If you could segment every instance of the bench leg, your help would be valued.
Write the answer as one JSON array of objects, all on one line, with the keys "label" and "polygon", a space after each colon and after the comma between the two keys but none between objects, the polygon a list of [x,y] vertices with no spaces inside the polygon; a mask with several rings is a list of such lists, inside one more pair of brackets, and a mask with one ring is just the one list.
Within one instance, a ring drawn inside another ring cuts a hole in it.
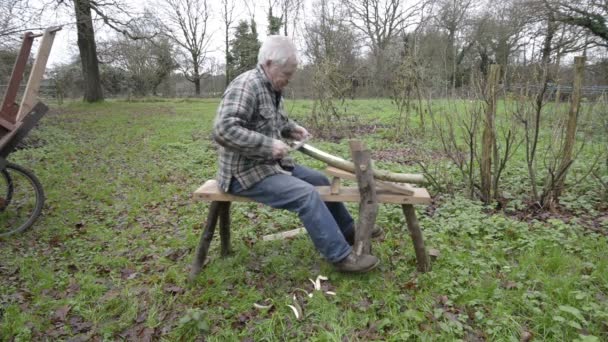
[{"label": "bench leg", "polygon": [[221,208],[223,202],[219,202],[215,201],[210,203],[209,211],[206,223],[199,242],[195,255],[190,275],[190,280],[194,280],[195,277],[199,274],[207,256],[211,240],[212,240],[218,219],[218,215]]},{"label": "bench leg", "polygon": [[232,253],[230,239],[230,212],[231,202],[220,202],[219,222],[220,226],[221,249],[221,253],[222,257],[228,256]]},{"label": "bench leg", "polygon": [[403,204],[402,207],[403,212],[406,219],[408,229],[412,239],[416,256],[417,263],[417,267],[418,271],[422,272],[426,272],[430,270],[430,264],[428,255],[426,250],[422,233],[415,212],[413,205],[409,204]]},{"label": "bench leg", "polygon": [[375,182],[373,176],[373,171],[370,151],[363,142],[356,140],[350,140],[351,155],[355,166],[355,172],[360,195],[359,210],[359,217],[356,226],[354,250],[357,255],[367,254],[371,254],[371,233],[375,224],[378,210],[378,205]]}]

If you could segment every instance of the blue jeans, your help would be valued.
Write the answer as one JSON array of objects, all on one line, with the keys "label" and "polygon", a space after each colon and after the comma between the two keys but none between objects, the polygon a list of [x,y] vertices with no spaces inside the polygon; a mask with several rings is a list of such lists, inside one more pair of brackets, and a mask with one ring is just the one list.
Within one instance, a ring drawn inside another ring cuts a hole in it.
[{"label": "blue jeans", "polygon": [[251,188],[244,190],[239,182],[233,178],[228,192],[233,194],[250,198],[257,202],[263,203],[274,208],[285,209],[298,214],[317,250],[330,262],[334,263],[342,260],[352,251],[344,236],[354,236],[354,221],[342,202],[323,202],[314,187],[318,185],[330,185],[329,180],[320,172],[302,166],[296,165],[291,175],[279,174],[268,177],[255,184]]}]

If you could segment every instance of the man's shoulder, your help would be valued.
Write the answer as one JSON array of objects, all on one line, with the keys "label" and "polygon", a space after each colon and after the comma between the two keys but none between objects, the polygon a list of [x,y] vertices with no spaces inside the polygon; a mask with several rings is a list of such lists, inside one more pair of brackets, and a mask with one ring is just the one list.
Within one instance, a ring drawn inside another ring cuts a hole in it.
[{"label": "man's shoulder", "polygon": [[237,76],[230,84],[227,88],[246,88],[257,87],[262,84],[262,80],[263,81],[258,72],[255,68],[242,73]]}]

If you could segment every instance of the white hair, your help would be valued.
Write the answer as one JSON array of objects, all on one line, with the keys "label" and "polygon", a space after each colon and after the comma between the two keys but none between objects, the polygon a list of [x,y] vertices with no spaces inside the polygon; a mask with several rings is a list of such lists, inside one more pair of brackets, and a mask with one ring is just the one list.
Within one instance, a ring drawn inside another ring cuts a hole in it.
[{"label": "white hair", "polygon": [[272,35],[265,40],[260,48],[258,55],[258,64],[264,64],[268,61],[272,61],[273,64],[285,65],[290,58],[297,62],[296,48],[290,38],[286,36]]}]

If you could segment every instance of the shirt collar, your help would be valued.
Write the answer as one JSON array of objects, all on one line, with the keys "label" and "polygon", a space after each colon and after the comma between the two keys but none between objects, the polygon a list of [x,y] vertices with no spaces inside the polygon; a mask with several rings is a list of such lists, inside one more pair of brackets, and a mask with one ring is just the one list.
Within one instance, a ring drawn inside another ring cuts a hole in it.
[{"label": "shirt collar", "polygon": [[256,69],[262,79],[264,84],[270,89],[272,90],[272,85],[265,72],[261,64],[256,65]]},{"label": "shirt collar", "polygon": [[256,69],[262,79],[264,84],[272,93],[281,95],[281,92],[277,92],[272,86],[272,84],[270,80],[268,78],[264,70],[263,69],[261,64],[256,65]]}]

